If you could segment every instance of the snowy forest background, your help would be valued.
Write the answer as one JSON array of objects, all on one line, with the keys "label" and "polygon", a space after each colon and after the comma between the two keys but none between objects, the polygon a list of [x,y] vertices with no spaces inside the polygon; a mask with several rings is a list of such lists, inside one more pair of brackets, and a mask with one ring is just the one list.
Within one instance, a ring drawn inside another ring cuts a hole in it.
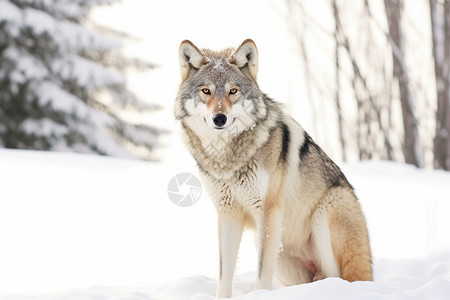
[{"label": "snowy forest background", "polygon": [[[309,97],[316,112],[321,109],[317,99],[333,98],[337,117],[337,132],[343,161],[347,160],[348,156],[356,155],[360,160],[378,158],[404,162],[420,167],[429,166],[439,169],[450,170],[450,87],[449,83],[450,61],[450,2],[445,0],[413,1],[392,0],[376,1],[322,1],[322,18],[317,18],[306,1],[286,0],[289,7],[289,21],[295,34],[303,61]],[[318,60],[311,59],[311,52],[319,51],[324,55]],[[323,65],[334,66],[328,74],[324,72]],[[316,113],[318,124],[325,121]]]},{"label": "snowy forest background", "polygon": [[[267,1],[273,10],[283,19],[289,47],[301,63],[292,65],[300,75],[294,78],[285,78],[291,89],[302,89],[300,100],[296,92],[288,93],[285,99],[289,109],[291,101],[308,112],[312,119],[305,126],[334,159],[349,161],[372,159],[384,159],[404,162],[418,166],[450,170],[450,5],[447,0],[389,1],[344,1],[330,0],[316,1],[286,0],[281,2]],[[137,94],[129,85],[129,70],[148,71],[165,63],[148,56],[138,58],[124,54],[122,45],[134,41],[133,36],[120,30],[126,23],[116,17],[111,28],[95,21],[91,12],[116,4],[114,0],[73,1],[63,0],[0,0],[0,147],[10,148],[81,152],[124,157],[154,158],[161,134],[167,132],[165,122],[156,127],[151,121],[153,113],[162,106],[172,107],[175,91],[171,90],[165,100],[152,99],[153,90]],[[261,67],[277,59],[273,50],[261,58]],[[158,14],[163,16],[171,13],[163,8],[158,12],[148,11],[149,19]],[[160,50],[173,54],[171,60],[176,61],[176,46]],[[167,47],[164,43],[155,40],[152,47]],[[258,45],[264,45],[262,34],[255,38]],[[152,76],[147,72],[148,90],[152,85]],[[193,38],[195,34],[189,33],[183,38]],[[220,43],[204,44],[214,48]],[[182,40],[169,36],[177,44]],[[172,119],[171,112],[163,118]],[[151,26],[147,31],[160,30]],[[270,94],[277,92],[262,89]],[[178,4],[181,12],[184,4]],[[169,79],[178,82],[178,77]]]},{"label": "snowy forest background", "polygon": [[125,34],[109,28],[103,28],[90,21],[89,15],[93,7],[108,5],[116,1],[104,0],[83,1],[53,0],[23,0],[13,1],[0,0],[0,146],[10,148],[62,151],[72,151],[124,157],[140,156],[148,159],[161,131],[153,127],[131,121],[124,116],[123,112],[132,110],[140,113],[156,109],[156,105],[149,104],[139,99],[127,86],[127,80],[122,71],[131,67],[144,69],[153,68],[154,64],[146,61],[125,57],[121,52],[121,40],[131,38]]}]

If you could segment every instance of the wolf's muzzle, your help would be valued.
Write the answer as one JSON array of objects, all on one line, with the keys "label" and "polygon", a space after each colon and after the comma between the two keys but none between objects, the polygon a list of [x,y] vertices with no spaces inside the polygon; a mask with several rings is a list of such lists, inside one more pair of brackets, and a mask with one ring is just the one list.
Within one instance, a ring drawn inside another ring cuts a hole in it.
[{"label": "wolf's muzzle", "polygon": [[217,127],[221,127],[225,125],[227,121],[227,118],[225,114],[219,113],[220,114],[216,114],[213,118],[213,122]]}]

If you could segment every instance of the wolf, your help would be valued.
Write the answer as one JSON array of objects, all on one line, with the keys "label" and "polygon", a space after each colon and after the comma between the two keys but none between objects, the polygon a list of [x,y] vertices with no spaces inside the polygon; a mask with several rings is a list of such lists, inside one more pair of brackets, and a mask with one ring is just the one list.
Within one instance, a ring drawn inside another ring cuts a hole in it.
[{"label": "wolf", "polygon": [[274,274],[285,286],[311,282],[329,277],[338,277],[350,281],[372,281],[372,266],[368,232],[365,219],[353,188],[339,168],[322,150],[305,130],[274,101],[261,91],[257,83],[258,57],[257,47],[251,39],[247,39],[239,47],[216,51],[200,49],[187,39],[179,46],[179,57],[181,80],[174,107],[175,118],[179,121],[184,142],[197,163],[202,182],[217,211],[218,219],[219,266],[217,298],[231,297],[233,276],[242,234],[244,227],[254,229],[258,257],[255,288],[271,289]]}]

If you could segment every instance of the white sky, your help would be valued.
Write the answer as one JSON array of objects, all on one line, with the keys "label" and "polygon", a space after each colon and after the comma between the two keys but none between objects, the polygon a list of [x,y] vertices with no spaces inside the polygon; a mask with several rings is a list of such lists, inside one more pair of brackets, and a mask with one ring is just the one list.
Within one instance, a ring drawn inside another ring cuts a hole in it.
[{"label": "white sky", "polygon": [[[95,10],[92,15],[94,21],[130,33],[140,41],[127,42],[124,53],[146,59],[162,66],[153,71],[142,74],[130,73],[129,82],[131,89],[144,99],[166,107],[160,112],[146,116],[151,123],[171,130],[176,133],[178,128],[173,116],[172,110],[180,78],[178,67],[178,48],[181,40],[188,39],[201,48],[218,49],[237,46],[247,38],[252,38],[256,43],[259,50],[259,84],[262,90],[277,101],[286,103],[286,110],[295,115],[297,120],[308,130],[309,124],[307,102],[304,90],[301,86],[301,65],[295,53],[296,48],[285,20],[284,1],[256,0],[205,1],[201,0],[181,1],[149,1],[125,0],[120,4]],[[175,134],[162,141],[169,147],[160,150],[159,157],[172,159],[179,156],[179,136]]]}]

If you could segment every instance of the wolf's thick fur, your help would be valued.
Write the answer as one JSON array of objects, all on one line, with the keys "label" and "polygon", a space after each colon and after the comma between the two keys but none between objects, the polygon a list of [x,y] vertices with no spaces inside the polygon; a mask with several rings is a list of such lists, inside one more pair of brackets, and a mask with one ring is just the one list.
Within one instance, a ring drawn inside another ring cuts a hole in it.
[{"label": "wolf's thick fur", "polygon": [[182,79],[175,105],[175,116],[180,121],[186,145],[197,162],[204,185],[217,210],[220,259],[219,279],[217,297],[231,297],[232,280],[243,228],[248,227],[255,229],[258,255],[255,288],[271,288],[274,272],[285,285],[305,283],[329,277],[339,277],[351,281],[372,280],[371,254],[365,220],[352,187],[339,169],[294,119],[283,112],[279,105],[260,91],[256,81],[258,66],[258,53],[253,40],[246,40],[235,50],[229,49],[219,52],[201,50],[189,41],[182,41],[179,51],[179,56]]}]

